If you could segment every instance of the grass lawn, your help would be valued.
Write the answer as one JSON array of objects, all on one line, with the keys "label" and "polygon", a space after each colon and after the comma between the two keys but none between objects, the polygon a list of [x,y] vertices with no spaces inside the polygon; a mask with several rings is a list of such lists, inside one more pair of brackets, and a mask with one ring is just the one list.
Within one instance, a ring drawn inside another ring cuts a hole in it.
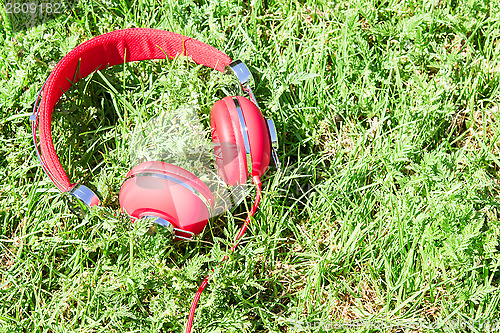
[{"label": "grass lawn", "polygon": [[[270,169],[263,179],[263,201],[239,249],[224,266],[217,267],[197,309],[194,332],[473,332],[500,331],[500,247],[499,243],[500,97],[500,3],[496,1],[289,1],[285,0],[171,1],[119,0],[65,2],[61,13],[45,17],[14,14],[12,1],[0,0],[0,312],[0,332],[183,332],[193,296],[202,280],[227,252],[252,202],[253,193],[244,203],[211,220],[196,242],[175,242],[163,235],[150,236],[143,225],[94,213],[81,221],[70,212],[59,193],[42,170],[32,145],[29,117],[35,97],[56,63],[71,49],[94,36],[118,29],[137,27],[159,28],[190,36],[223,50],[232,58],[245,60],[256,80],[255,92],[265,115],[273,117],[279,133],[281,170]],[[149,61],[116,66],[81,80],[63,98],[52,118],[55,147],[70,178],[94,189],[110,210],[118,210],[118,192],[128,170],[134,165],[129,142],[136,124],[169,110],[187,108],[196,110],[207,129],[212,104],[231,92],[231,81],[221,74],[178,57],[175,61]]]}]

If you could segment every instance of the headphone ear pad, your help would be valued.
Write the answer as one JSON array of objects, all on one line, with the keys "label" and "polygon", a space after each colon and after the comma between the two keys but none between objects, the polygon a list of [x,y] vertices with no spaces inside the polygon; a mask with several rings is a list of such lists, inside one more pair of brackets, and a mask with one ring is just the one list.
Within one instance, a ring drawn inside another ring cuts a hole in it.
[{"label": "headphone ear pad", "polygon": [[[271,145],[267,123],[258,107],[251,101],[245,97],[238,96],[234,97],[226,97],[216,102],[212,108],[211,115],[212,139],[215,144],[214,148],[219,174],[228,185],[244,184],[249,176],[248,171],[244,137],[245,134],[247,135],[251,157],[251,164],[252,176],[262,176],[268,168],[271,155]],[[244,129],[240,124],[240,118],[235,101],[236,100],[241,110],[242,120],[246,128],[246,134]]]},{"label": "headphone ear pad", "polygon": [[245,147],[238,116],[234,102],[231,97],[227,97],[216,102],[213,106],[211,112],[211,126],[212,140],[215,145],[214,150],[219,174],[227,185],[236,185],[245,183],[248,177]]},{"label": "headphone ear pad", "polygon": [[257,176],[261,177],[267,170],[269,166],[271,155],[271,143],[269,131],[267,123],[260,110],[251,100],[241,96],[236,96],[237,99],[241,107],[248,134],[250,150],[251,151],[252,175],[250,176]]},{"label": "headphone ear pad", "polygon": [[122,185],[119,196],[120,205],[123,211],[127,212],[131,217],[140,218],[146,216],[154,216],[162,218],[168,221],[176,228],[195,233],[200,233],[207,223],[214,204],[214,199],[208,187],[198,178],[190,172],[177,166],[163,162],[153,161],[142,163],[136,166],[127,174],[127,178]]}]

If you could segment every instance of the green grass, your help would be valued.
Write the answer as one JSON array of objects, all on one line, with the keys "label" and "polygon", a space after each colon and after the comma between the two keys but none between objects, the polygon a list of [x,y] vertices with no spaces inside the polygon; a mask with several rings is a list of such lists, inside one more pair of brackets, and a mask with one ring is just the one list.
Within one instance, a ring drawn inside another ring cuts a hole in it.
[{"label": "green grass", "polygon": [[[30,27],[6,12],[5,1],[0,10],[0,332],[182,332],[192,298],[203,278],[226,253],[252,199],[211,221],[197,242],[174,242],[165,235],[148,236],[145,225],[94,215],[79,221],[66,207],[61,196],[42,171],[32,146],[28,116],[38,91],[56,63],[76,45],[99,34],[130,27],[160,28],[194,37],[247,62],[256,79],[256,94],[265,115],[273,117],[279,131],[281,171],[270,170],[263,179],[263,202],[239,250],[215,274],[201,298],[195,321],[196,332],[404,332],[419,320],[424,331],[464,332],[464,322],[470,332],[499,331],[492,321],[500,317],[499,170],[500,3],[496,1],[352,1],[338,2],[269,0],[196,2],[195,1],[80,1],[64,13]],[[66,94],[53,117],[54,142],[70,178],[94,188],[109,208],[118,210],[118,193],[125,175],[134,164],[129,155],[129,139],[136,122],[149,120],[159,113],[186,107],[195,109],[208,129],[210,106],[231,91],[231,82],[218,73],[181,60],[151,61],[118,66],[85,78]],[[347,327],[348,320],[363,320],[362,325]]]}]

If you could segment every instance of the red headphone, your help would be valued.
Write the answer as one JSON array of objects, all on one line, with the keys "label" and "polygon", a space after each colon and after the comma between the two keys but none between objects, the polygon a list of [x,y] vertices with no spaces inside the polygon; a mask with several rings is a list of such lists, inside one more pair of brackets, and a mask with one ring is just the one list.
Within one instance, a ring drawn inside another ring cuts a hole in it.
[{"label": "red headphone", "polygon": [[[267,171],[272,154],[276,166],[280,165],[276,156],[277,141],[276,131],[272,119],[264,119],[250,86],[252,76],[247,67],[239,60],[232,62],[230,58],[222,52],[200,41],[167,31],[141,28],[114,31],[88,40],[71,51],[58,63],[48,78],[38,96],[31,118],[34,144],[43,170],[61,192],[66,192],[76,199],[72,210],[79,214],[89,208],[100,204],[96,194],[84,185],[71,183],[59,160],[54,147],[51,131],[51,115],[58,100],[73,84],[95,71],[127,62],[156,59],[174,58],[178,55],[188,56],[196,63],[224,72],[228,69],[237,77],[243,90],[249,94],[250,100],[241,96],[228,96],[216,102],[211,109],[211,126],[212,140],[215,144],[216,165],[220,176],[228,186],[232,186],[245,183],[250,175],[257,189],[255,203],[235,240],[232,250],[236,247],[259,203],[261,187],[260,177]],[[158,161],[149,161],[133,167],[127,175],[120,191],[119,200],[122,210],[134,218],[153,217],[157,224],[171,228],[179,238],[188,238],[202,231],[208,220],[215,200],[208,187],[191,172],[174,165]],[[190,331],[197,301],[208,280],[205,279],[193,302],[186,332]],[[37,142],[37,128],[39,124],[40,151]]]}]

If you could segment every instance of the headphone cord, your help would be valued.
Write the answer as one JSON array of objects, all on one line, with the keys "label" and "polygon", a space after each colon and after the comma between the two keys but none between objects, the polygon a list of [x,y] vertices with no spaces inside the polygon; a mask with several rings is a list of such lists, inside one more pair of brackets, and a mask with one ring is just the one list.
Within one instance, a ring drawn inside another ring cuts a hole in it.
[{"label": "headphone cord", "polygon": [[[256,194],[253,206],[248,214],[246,219],[239,232],[235,238],[233,245],[229,251],[234,252],[246,230],[251,221],[251,218],[255,213],[258,207],[261,197],[262,184],[259,176],[253,176],[252,180],[256,188]],[[195,295],[195,296],[192,302],[186,327],[185,333],[190,333],[193,325],[195,311],[199,300],[204,289],[207,286],[209,278],[212,275],[208,274],[203,281]],[[223,262],[229,258],[229,256],[225,255],[216,267],[223,263]],[[215,268],[211,271],[214,272]]]}]

